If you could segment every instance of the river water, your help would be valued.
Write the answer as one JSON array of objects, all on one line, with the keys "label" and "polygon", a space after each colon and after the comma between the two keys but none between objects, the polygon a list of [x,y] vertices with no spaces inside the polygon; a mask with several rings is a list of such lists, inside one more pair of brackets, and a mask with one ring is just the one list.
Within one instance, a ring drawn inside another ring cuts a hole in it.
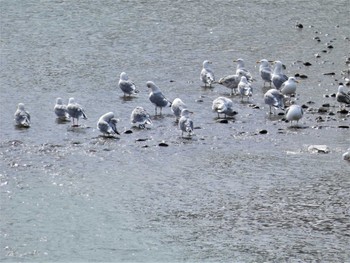
[{"label": "river water", "polygon": [[[350,115],[338,113],[339,103],[332,97],[343,77],[341,72],[348,69],[346,61],[350,56],[349,1],[216,1],[64,1],[1,0],[0,156],[0,242],[0,261],[5,262],[253,262],[350,262],[350,165],[340,157],[350,145]],[[296,103],[308,106],[298,128],[291,128],[282,115],[269,115],[262,96],[267,89],[260,78],[256,61],[263,58],[282,61],[286,66],[286,75],[305,74],[298,87]],[[254,77],[254,93],[248,104],[237,97],[232,97],[237,115],[226,123],[219,123],[211,109],[211,103],[217,96],[229,96],[229,90],[217,84],[211,89],[203,88],[199,76],[203,60],[210,59],[217,79],[235,72],[236,65],[232,60],[242,57]],[[182,139],[169,108],[163,109],[163,116],[153,117],[153,126],[145,130],[132,129],[129,118],[132,109],[140,105],[153,115],[154,108],[148,99],[146,83],[153,80],[169,99],[181,98],[194,113],[192,117],[196,130],[192,139]],[[72,129],[69,123],[57,123],[53,111],[56,97],[62,97],[66,103],[73,96],[86,110],[89,120],[81,120],[82,127]],[[123,133],[116,139],[102,138],[96,128],[98,117],[112,110],[120,120],[117,128]],[[125,99],[117,86],[121,71],[126,71],[141,92],[137,96]],[[23,102],[31,113],[32,125],[28,130],[14,127],[13,115],[19,102]],[[308,152],[308,145],[328,145],[330,151],[326,154]],[[323,104],[328,104],[325,114],[317,111]],[[296,27],[297,22],[303,24],[302,29]]]}]

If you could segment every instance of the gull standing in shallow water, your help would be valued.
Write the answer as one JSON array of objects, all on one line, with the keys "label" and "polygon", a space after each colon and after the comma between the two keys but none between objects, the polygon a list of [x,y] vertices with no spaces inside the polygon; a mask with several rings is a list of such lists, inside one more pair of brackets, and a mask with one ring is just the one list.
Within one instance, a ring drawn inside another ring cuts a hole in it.
[{"label": "gull standing in shallow water", "polygon": [[233,110],[233,101],[225,97],[217,97],[213,102],[212,106],[212,110],[218,113],[218,118],[220,118],[220,114],[224,114],[225,118],[228,116],[233,116],[237,114],[237,112]]},{"label": "gull standing in shallow water", "polygon": [[174,99],[171,106],[171,110],[175,116],[176,120],[174,121],[178,122],[181,116],[181,113],[183,109],[187,108],[186,104],[179,98],[175,98],[177,99]]},{"label": "gull standing in shallow water", "polygon": [[350,95],[346,92],[345,88],[341,83],[338,88],[338,90],[336,94],[336,99],[340,104],[341,109],[342,107],[342,105],[345,104],[349,105],[350,103]]},{"label": "gull standing in shallow water", "polygon": [[62,98],[57,98],[56,101],[56,103],[54,107],[54,111],[56,115],[59,120],[65,121],[69,120],[69,115],[67,111],[67,106],[63,104]]},{"label": "gull standing in shallow water", "polygon": [[269,61],[265,59],[261,59],[260,61],[257,61],[257,63],[260,63],[259,70],[260,75],[262,79],[264,82],[264,88],[266,82],[270,84],[270,88],[271,87],[272,75],[272,69],[271,69]]},{"label": "gull standing in shallow water", "polygon": [[215,82],[215,78],[214,73],[210,66],[211,63],[213,62],[206,60],[203,63],[203,67],[200,74],[200,80],[205,84],[205,88],[208,84],[210,88],[212,83],[213,84]]},{"label": "gull standing in shallow water", "polygon": [[160,108],[160,116],[162,113],[162,108],[167,106],[171,106],[172,102],[167,99],[156,85],[152,81],[148,81],[146,85],[151,91],[149,95],[149,99],[155,106],[155,115],[157,115],[157,108]]},{"label": "gull standing in shallow water", "polygon": [[286,113],[286,119],[291,122],[291,126],[293,121],[297,121],[297,125],[298,123],[298,122],[303,116],[303,110],[301,106],[299,105],[294,104],[287,108]]},{"label": "gull standing in shallow water", "polygon": [[274,61],[275,66],[272,75],[272,79],[271,77],[272,82],[276,89],[280,89],[283,83],[288,80],[288,77],[284,74],[283,73],[283,65],[281,61]]},{"label": "gull standing in shallow water", "polygon": [[243,59],[239,58],[237,60],[233,60],[233,62],[237,62],[236,73],[236,75],[241,75],[246,77],[248,81],[252,81],[253,79],[251,73],[245,68],[245,64]]},{"label": "gull standing in shallow water", "polygon": [[279,90],[275,89],[269,89],[264,95],[264,100],[265,104],[269,105],[270,109],[270,112],[268,113],[272,114],[271,109],[273,107],[276,109],[280,108],[280,109],[284,110],[284,96]]},{"label": "gull standing in shallow water", "polygon": [[[83,119],[87,119],[87,117],[85,113],[83,108],[78,104],[76,103],[74,98],[70,98],[67,107],[67,111],[69,115],[72,119],[72,127],[76,127],[79,126],[78,122],[80,117],[83,117]],[[75,119],[77,120],[76,125],[75,123]]]},{"label": "gull standing in shallow water", "polygon": [[120,79],[118,84],[119,88],[123,91],[124,95],[130,95],[128,96],[139,93],[139,90],[136,89],[136,85],[131,81],[129,80],[128,75],[124,72],[123,71],[120,75]]},{"label": "gull standing in shallow water", "polygon": [[132,111],[130,119],[132,124],[133,125],[141,129],[145,128],[146,123],[151,125],[152,123],[150,116],[147,112],[143,107],[138,106]]},{"label": "gull standing in shallow water", "polygon": [[193,113],[186,109],[183,109],[181,112],[181,117],[179,120],[179,129],[180,129],[182,133],[182,138],[184,132],[187,132],[189,138],[190,137],[191,137],[193,130],[193,121],[190,119],[189,114]]},{"label": "gull standing in shallow water", "polygon": [[248,98],[248,101],[250,96],[251,98],[253,91],[253,89],[250,84],[247,80],[245,76],[242,76],[240,81],[238,85],[238,89],[241,96],[242,102],[244,97],[244,96]]},{"label": "gull standing in shallow water", "polygon": [[225,77],[219,79],[218,83],[230,89],[231,89],[231,94],[230,92],[231,97],[234,93],[237,93],[238,85],[241,79],[242,75],[241,71],[239,74],[235,75],[229,75]]},{"label": "gull standing in shallow water", "polygon": [[97,123],[97,127],[100,132],[104,135],[111,135],[116,134],[120,135],[120,134],[117,130],[117,129],[116,125],[119,120],[115,118],[114,117],[114,113],[112,112],[108,112],[100,117]]},{"label": "gull standing in shallow water", "polygon": [[30,115],[28,111],[26,111],[23,103],[19,103],[16,111],[14,115],[16,124],[18,126],[28,128],[30,127]]}]

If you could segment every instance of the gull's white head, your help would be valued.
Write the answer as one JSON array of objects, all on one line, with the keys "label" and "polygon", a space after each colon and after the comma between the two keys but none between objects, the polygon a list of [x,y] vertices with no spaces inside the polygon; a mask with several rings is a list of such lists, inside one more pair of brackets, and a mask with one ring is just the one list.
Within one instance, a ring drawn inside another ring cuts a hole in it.
[{"label": "gull's white head", "polygon": [[203,63],[203,68],[207,68],[210,66],[208,65],[213,63],[212,62],[208,60],[205,60]]},{"label": "gull's white head", "polygon": [[56,104],[61,105],[63,104],[62,97],[61,99],[60,97],[56,99]]},{"label": "gull's white head", "polygon": [[69,99],[69,104],[74,104],[75,103],[75,99],[72,97],[70,98]]},{"label": "gull's white head", "polygon": [[158,87],[156,86],[154,82],[150,81],[149,80],[146,84],[146,86],[152,90],[154,92],[160,91]]},{"label": "gull's white head", "polygon": [[120,79],[122,80],[126,80],[124,81],[128,80],[128,75],[124,72],[123,71],[120,75]]},{"label": "gull's white head", "polygon": [[181,116],[188,116],[193,113],[194,112],[192,112],[187,109],[182,109],[181,114]]},{"label": "gull's white head", "polygon": [[21,110],[23,110],[24,112],[25,108],[23,103],[19,103],[18,105],[18,109]]}]

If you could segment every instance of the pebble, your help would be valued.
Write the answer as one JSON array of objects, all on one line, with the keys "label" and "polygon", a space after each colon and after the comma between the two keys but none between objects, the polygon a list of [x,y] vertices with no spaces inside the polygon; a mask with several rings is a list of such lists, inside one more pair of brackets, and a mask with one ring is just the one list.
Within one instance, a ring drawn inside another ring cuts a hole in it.
[{"label": "pebble", "polygon": [[134,132],[131,130],[128,130],[124,131],[124,134],[132,134]]},{"label": "pebble", "polygon": [[168,147],[169,145],[163,141],[164,142],[159,143],[158,146],[163,147]]},{"label": "pebble", "polygon": [[260,134],[267,134],[269,132],[267,130],[263,129],[264,130],[260,130],[259,133]]}]

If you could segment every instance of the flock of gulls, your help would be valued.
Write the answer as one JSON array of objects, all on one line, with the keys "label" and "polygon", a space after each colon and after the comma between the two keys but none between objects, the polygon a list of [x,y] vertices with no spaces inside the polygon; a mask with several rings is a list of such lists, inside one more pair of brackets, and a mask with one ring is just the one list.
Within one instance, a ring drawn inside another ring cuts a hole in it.
[{"label": "flock of gulls", "polygon": [[[285,116],[292,126],[293,121],[298,122],[303,116],[303,110],[301,106],[296,104],[292,99],[296,92],[298,81],[295,77],[287,77],[283,72],[283,65],[281,61],[270,61],[262,58],[259,62],[259,74],[264,83],[264,88],[268,84],[270,89],[264,94],[264,103],[269,106],[269,114],[275,114],[277,109],[285,110]],[[251,84],[254,80],[250,71],[245,68],[245,64],[243,59],[234,60],[237,64],[235,74],[229,75],[216,81],[214,73],[211,67],[212,62],[208,60],[203,61],[203,67],[200,73],[200,79],[204,84],[205,87],[212,87],[213,84],[219,84],[229,89],[231,96],[240,96],[241,100],[248,99],[253,95],[253,88]],[[150,91],[149,96],[149,100],[155,107],[155,115],[162,115],[162,108],[170,106],[178,124],[178,128],[184,138],[184,133],[187,134],[187,138],[191,138],[194,129],[191,117],[192,112],[188,110],[185,103],[179,98],[170,101],[162,92],[158,86],[152,81],[145,83]],[[83,107],[76,102],[74,98],[70,98],[67,105],[63,104],[62,98],[57,98],[54,111],[58,119],[65,121],[71,120],[72,127],[79,127],[79,119],[88,119]],[[105,136],[119,135],[117,128],[118,119],[116,119],[113,112],[108,112],[100,117],[97,123],[98,130]],[[221,96],[212,101],[212,110],[218,114],[218,119],[222,113],[225,119],[238,113],[233,110],[233,101],[229,98]],[[132,125],[142,129],[152,124],[151,116],[143,107],[137,106],[131,113],[130,120]],[[135,84],[131,81],[126,73],[121,72],[118,86],[125,96],[133,96],[139,93]],[[30,128],[30,113],[26,111],[23,103],[19,103],[15,115],[15,120],[17,126]],[[338,90],[336,94],[336,100],[340,103],[340,107],[350,104],[350,96],[343,84],[339,83]]]}]

